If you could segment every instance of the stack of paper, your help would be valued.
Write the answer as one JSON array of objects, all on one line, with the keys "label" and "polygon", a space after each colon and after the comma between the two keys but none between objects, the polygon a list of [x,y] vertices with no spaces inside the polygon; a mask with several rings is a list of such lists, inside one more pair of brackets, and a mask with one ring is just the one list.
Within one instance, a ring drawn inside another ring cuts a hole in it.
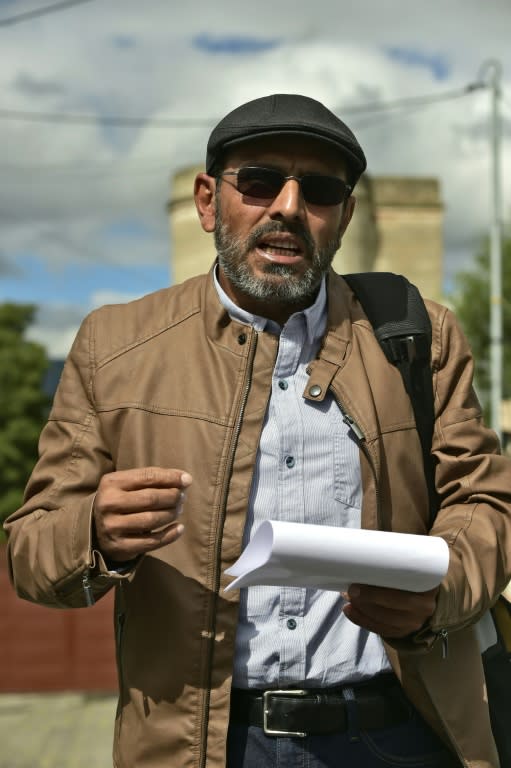
[{"label": "stack of paper", "polygon": [[225,591],[253,585],[296,586],[343,592],[352,583],[369,584],[418,592],[426,591],[438,585],[447,571],[449,560],[448,544],[440,537],[275,521],[268,520],[261,524],[241,556],[225,573],[236,578],[226,587]]}]

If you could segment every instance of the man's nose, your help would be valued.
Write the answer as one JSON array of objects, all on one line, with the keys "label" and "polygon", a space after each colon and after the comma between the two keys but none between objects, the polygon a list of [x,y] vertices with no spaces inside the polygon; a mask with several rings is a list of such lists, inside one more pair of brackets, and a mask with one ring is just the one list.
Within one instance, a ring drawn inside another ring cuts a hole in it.
[{"label": "man's nose", "polygon": [[300,186],[300,182],[296,179],[287,179],[284,183],[281,189],[269,207],[269,214],[273,217],[280,217],[288,219],[303,218],[305,213],[305,204]]}]

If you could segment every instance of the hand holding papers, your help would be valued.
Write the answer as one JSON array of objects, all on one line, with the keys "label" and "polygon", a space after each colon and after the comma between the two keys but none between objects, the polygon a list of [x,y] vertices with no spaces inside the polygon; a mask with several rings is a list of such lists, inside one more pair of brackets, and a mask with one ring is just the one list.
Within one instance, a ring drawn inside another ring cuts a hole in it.
[{"label": "hand holding papers", "polygon": [[225,573],[236,578],[226,587],[225,591],[253,585],[296,586],[343,592],[352,583],[368,584],[418,592],[423,592],[438,586],[447,570],[449,559],[448,545],[441,537],[354,529],[270,520],[262,523],[237,561]]}]

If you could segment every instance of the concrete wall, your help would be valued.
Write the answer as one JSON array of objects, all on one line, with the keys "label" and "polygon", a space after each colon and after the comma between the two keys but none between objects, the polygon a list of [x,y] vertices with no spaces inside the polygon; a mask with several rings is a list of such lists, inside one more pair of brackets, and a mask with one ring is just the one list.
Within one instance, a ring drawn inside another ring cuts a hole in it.
[{"label": "concrete wall", "polygon": [[374,207],[377,229],[379,236],[379,249],[374,268],[380,271],[392,271],[404,274],[417,285],[425,296],[439,300],[442,292],[443,227],[443,207],[440,197],[439,182],[435,179],[423,179],[396,177],[377,177],[372,180]]}]

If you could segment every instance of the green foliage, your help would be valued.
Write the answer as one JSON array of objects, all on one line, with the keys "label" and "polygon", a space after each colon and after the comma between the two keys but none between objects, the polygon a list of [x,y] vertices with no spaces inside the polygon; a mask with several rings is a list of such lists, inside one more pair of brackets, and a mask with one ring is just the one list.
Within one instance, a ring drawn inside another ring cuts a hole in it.
[{"label": "green foliage", "polygon": [[[475,270],[461,273],[457,278],[457,287],[454,308],[471,345],[476,364],[476,382],[477,390],[488,416],[491,371],[490,366],[490,267],[489,242],[486,238],[482,243],[475,261]],[[503,349],[503,380],[502,384],[503,398],[511,398],[511,236],[503,238],[502,249],[502,281]]]},{"label": "green foliage", "polygon": [[43,346],[26,340],[25,333],[35,314],[35,306],[5,303],[0,305],[0,516],[0,523],[20,506],[24,488],[37,458],[37,448],[39,435],[48,413],[49,399],[43,389],[43,381],[49,362]]}]

